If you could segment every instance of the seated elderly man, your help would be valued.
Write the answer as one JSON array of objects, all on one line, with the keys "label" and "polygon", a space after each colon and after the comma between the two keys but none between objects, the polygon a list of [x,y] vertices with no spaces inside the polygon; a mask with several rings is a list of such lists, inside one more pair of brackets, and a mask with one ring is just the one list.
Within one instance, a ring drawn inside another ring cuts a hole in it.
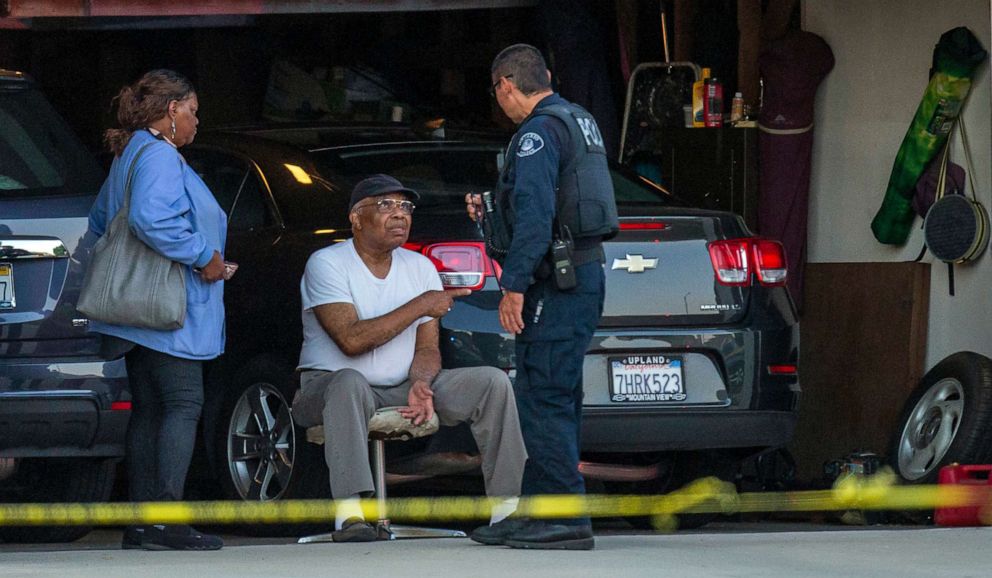
[{"label": "seated elderly man", "polygon": [[417,193],[388,175],[376,175],[359,182],[352,191],[349,213],[354,239],[316,251],[309,259],[301,285],[304,339],[300,360],[301,392],[293,408],[294,418],[303,428],[323,423],[326,442],[324,448],[332,495],[338,501],[336,527],[331,539],[340,542],[373,541],[378,533],[364,519],[358,500],[374,492],[368,454],[368,424],[377,407],[406,406],[399,412],[416,425],[430,419],[436,410],[441,425],[468,423],[482,455],[482,469],[488,496],[505,498],[494,508],[491,524],[500,521],[515,509],[526,458],[512,387],[507,376],[496,368],[482,367],[442,370],[439,346],[439,319],[451,309],[453,298],[470,294],[468,289],[444,291],[435,267],[426,257],[400,247],[408,239]]}]

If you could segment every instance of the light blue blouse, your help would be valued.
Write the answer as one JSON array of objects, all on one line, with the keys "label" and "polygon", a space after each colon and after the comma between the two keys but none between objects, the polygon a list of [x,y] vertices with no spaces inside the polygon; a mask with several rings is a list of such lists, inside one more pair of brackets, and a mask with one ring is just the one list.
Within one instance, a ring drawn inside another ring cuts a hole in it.
[{"label": "light blue blouse", "polygon": [[97,236],[103,236],[110,221],[123,205],[125,184],[129,168],[140,148],[151,142],[137,162],[132,180],[129,225],[136,236],[164,256],[184,265],[187,294],[187,313],[184,326],[176,330],[156,330],[91,321],[91,331],[122,338],[154,350],[187,359],[212,359],[224,352],[225,339],[223,281],[208,284],[192,268],[207,265],[216,249],[223,255],[227,229],[227,217],[208,188],[172,145],[144,130],[135,132],[125,149],[114,161],[89,216],[89,230]]}]

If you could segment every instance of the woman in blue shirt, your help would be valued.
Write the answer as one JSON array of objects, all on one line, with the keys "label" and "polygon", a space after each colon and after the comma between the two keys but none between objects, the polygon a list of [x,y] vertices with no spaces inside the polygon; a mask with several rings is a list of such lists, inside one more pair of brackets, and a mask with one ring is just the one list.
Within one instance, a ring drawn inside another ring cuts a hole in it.
[{"label": "woman in blue shirt", "polygon": [[[225,265],[223,259],[227,218],[206,185],[187,164],[177,149],[191,142],[196,134],[198,99],[189,80],[170,70],[153,70],[116,96],[119,127],[105,131],[105,142],[115,159],[89,216],[89,229],[100,237],[123,204],[127,177],[132,172],[129,224],[132,232],[155,251],[186,266],[187,311],[184,326],[175,330],[158,330],[91,322],[92,330],[104,336],[105,350],[125,351],[133,405],[127,436],[127,465],[131,501],[181,501],[203,401],[203,362],[222,354],[225,342],[223,292]],[[224,545],[219,537],[200,533],[187,525],[149,525],[126,528],[121,547],[150,549],[215,550]]]}]

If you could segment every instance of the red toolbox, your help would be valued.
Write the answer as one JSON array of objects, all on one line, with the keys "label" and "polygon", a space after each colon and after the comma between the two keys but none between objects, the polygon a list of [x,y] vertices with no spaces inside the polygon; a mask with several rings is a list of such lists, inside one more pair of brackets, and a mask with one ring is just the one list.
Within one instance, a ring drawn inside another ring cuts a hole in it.
[{"label": "red toolbox", "polygon": [[939,507],[935,509],[934,522],[941,526],[976,526],[992,524],[992,508],[990,508],[989,499],[992,495],[989,491],[992,484],[992,465],[968,465],[952,464],[941,468],[938,475],[938,484],[942,485],[949,484],[976,486],[975,490],[986,490],[977,492],[981,495],[975,497],[975,504],[961,507]]}]

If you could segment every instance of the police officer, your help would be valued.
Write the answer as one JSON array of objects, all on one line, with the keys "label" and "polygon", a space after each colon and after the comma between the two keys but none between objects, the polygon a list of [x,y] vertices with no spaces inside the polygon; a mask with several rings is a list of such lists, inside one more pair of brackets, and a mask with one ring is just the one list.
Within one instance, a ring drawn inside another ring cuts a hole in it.
[{"label": "police officer", "polygon": [[[616,234],[619,226],[603,140],[594,119],[584,109],[563,99],[551,90],[551,75],[540,52],[531,45],[517,44],[502,50],[491,65],[492,92],[502,110],[519,127],[509,146],[493,201],[494,211],[485,214],[479,194],[465,196],[470,218],[489,219],[487,239],[490,254],[501,263],[503,296],[498,307],[501,326],[516,337],[516,378],[514,386],[521,426],[529,458],[525,466],[522,495],[585,494],[584,480],[578,471],[583,358],[602,312],[604,296],[603,239]],[[522,548],[589,550],[595,546],[589,518],[557,520],[524,520],[513,517],[476,530],[471,537],[478,542]]]}]

